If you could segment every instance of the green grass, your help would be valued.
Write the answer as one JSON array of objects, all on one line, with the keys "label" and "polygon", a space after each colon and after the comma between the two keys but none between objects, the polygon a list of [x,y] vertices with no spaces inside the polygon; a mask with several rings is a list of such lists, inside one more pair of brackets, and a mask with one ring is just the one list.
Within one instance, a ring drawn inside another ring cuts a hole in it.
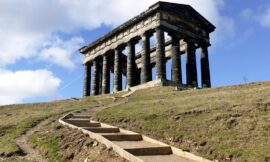
[{"label": "green grass", "polygon": [[112,99],[107,97],[102,96],[100,97],[92,97],[86,98],[79,100],[66,100],[47,103],[28,104],[4,106],[0,107],[0,155],[9,156],[16,154],[20,154],[20,150],[16,143],[16,139],[28,129],[34,126],[36,123],[49,117],[59,115],[69,111],[78,110],[95,106],[102,104],[107,104],[113,101]]},{"label": "green grass", "polygon": [[246,161],[266,161],[270,159],[270,82],[260,83],[227,87],[199,90],[192,90],[177,92],[172,88],[152,88],[145,90],[138,91],[129,98],[129,103],[101,111],[96,114],[97,119],[123,127],[127,127],[136,131],[144,133],[162,140],[183,149],[208,158],[210,159]]},{"label": "green grass", "polygon": [[[45,132],[47,131],[40,132],[36,132],[29,137],[28,141],[33,145],[37,146],[41,151],[42,152],[46,152],[45,156],[51,161],[63,162],[67,160],[63,159],[59,152],[59,141],[60,137],[64,135],[64,132],[60,130],[56,130],[53,132]],[[49,126],[44,126],[47,127]]]}]

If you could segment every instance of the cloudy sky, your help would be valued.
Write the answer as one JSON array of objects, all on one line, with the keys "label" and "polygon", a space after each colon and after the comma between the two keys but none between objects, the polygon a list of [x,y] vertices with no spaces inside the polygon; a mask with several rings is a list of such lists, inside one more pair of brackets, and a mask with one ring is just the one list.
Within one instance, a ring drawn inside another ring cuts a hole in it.
[{"label": "cloudy sky", "polygon": [[[83,77],[82,56],[77,52],[80,47],[93,41],[125,21],[145,10],[158,0],[0,0],[0,104],[7,104],[46,101],[74,97],[80,97],[82,93]],[[212,47],[210,49],[210,62],[213,86],[220,86],[250,82],[270,80],[270,57],[269,53],[270,27],[270,2],[266,0],[223,0],[172,0],[169,2],[174,2],[188,4],[192,6],[215,25],[218,29],[211,36]]]}]

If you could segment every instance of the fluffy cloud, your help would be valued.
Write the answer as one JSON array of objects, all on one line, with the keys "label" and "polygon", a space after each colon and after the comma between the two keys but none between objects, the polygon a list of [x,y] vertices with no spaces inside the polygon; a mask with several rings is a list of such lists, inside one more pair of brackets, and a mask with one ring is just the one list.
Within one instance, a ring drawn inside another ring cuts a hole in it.
[{"label": "fluffy cloud", "polygon": [[[112,0],[98,0],[100,1],[92,0],[61,0],[60,3],[66,9],[70,19],[69,22],[73,22],[73,28],[80,27],[87,29],[91,29],[99,27],[104,24],[109,25],[116,26],[138,14],[146,9],[151,5],[157,2],[159,0],[149,0],[145,1],[141,0]],[[224,8],[225,4],[223,0],[203,0],[205,1],[197,0],[168,0],[166,1],[178,3],[189,4],[201,13],[205,17],[217,26],[217,31],[213,35],[214,42],[218,43],[229,37],[234,36],[234,28],[235,28],[233,19],[225,16],[221,15],[220,11]]]},{"label": "fluffy cloud", "polygon": [[55,37],[53,41],[49,41],[47,45],[39,52],[39,59],[42,60],[46,61],[51,62],[58,65],[68,69],[74,69],[75,65],[73,61],[73,54],[79,49],[80,45],[84,42],[82,38],[80,37],[75,37],[69,40],[65,41],[62,40],[57,37]]},{"label": "fluffy cloud", "polygon": [[240,14],[244,20],[250,21],[254,21],[258,22],[261,26],[266,27],[270,27],[270,6],[264,7],[266,6],[260,6],[255,10],[253,10],[249,8],[243,9]]},{"label": "fluffy cloud", "polygon": [[[24,58],[28,59],[38,57],[40,50],[47,53],[45,59],[46,61],[50,60],[52,63],[69,68],[73,67],[72,63],[71,51],[68,52],[61,47],[53,45],[52,49],[44,49],[44,44],[42,43],[52,40],[52,38],[57,37],[62,38],[56,33],[73,34],[77,34],[80,29],[85,29],[90,30],[104,25],[109,25],[116,26],[141,12],[154,3],[158,1],[156,0],[139,1],[137,0],[84,0],[24,0],[19,1],[15,0],[0,0],[0,13],[1,17],[0,22],[0,33],[1,37],[0,44],[0,66],[3,66],[16,63],[16,61]],[[190,4],[218,27],[214,39],[219,39],[224,37],[233,33],[234,25],[233,20],[220,14],[220,10],[225,6],[223,0],[169,0],[172,2]],[[59,61],[60,57],[67,62],[67,65],[63,65],[62,61]],[[80,41],[80,43],[75,44],[73,49],[84,41]],[[59,52],[61,56],[57,56],[55,52]]]},{"label": "fluffy cloud", "polygon": [[240,16],[244,19],[247,20],[251,20],[249,19],[253,18],[253,14],[254,14],[252,10],[250,8],[246,8],[244,9],[240,12]]},{"label": "fluffy cloud", "polygon": [[15,72],[7,70],[0,69],[0,105],[6,104],[19,103],[23,102],[26,98],[27,99],[35,97],[45,97],[50,96],[56,93],[58,88],[59,88],[61,80],[53,75],[53,73],[47,70],[25,71],[17,71]]},{"label": "fluffy cloud", "polygon": [[258,17],[260,18],[258,18],[262,26],[266,27],[270,27],[270,7],[269,7]]}]

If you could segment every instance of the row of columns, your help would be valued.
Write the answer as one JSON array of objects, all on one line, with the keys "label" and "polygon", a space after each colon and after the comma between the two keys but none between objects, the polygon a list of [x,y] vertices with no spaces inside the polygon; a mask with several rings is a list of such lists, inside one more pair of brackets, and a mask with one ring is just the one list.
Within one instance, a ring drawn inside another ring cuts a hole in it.
[{"label": "row of columns", "polygon": [[[109,93],[110,75],[110,71],[108,61],[108,56],[106,53],[102,58],[102,71],[100,71],[99,64],[99,59],[93,60],[93,73],[92,94],[95,95],[101,94],[105,94]],[[165,39],[164,32],[163,28],[160,27],[155,29],[156,33],[156,79],[166,80],[166,71],[165,48]],[[152,35],[152,33],[146,32],[141,36],[142,40],[141,62],[142,64],[140,76],[140,83],[143,84],[152,80],[152,73],[150,55],[150,38]],[[172,80],[174,83],[178,83],[182,84],[182,79],[180,53],[180,41],[181,39],[178,34],[174,32],[170,32],[172,46],[171,50],[172,66]],[[195,42],[188,41],[185,40],[187,44],[186,53],[186,65],[187,85],[193,87],[198,87],[197,71],[196,62],[196,57],[195,50],[196,52]],[[136,72],[135,53],[135,47],[136,41],[132,40],[127,43],[128,54],[127,52],[127,88],[134,86],[136,83],[136,79],[138,76]],[[114,50],[114,92],[121,91],[122,89],[122,51],[125,49],[121,46],[120,46]],[[209,66],[208,51],[208,46],[202,44],[201,49],[201,68],[202,84],[203,88],[211,87],[210,72]],[[90,93],[90,89],[91,73],[90,63],[86,63],[85,68],[84,95],[89,97]]]}]

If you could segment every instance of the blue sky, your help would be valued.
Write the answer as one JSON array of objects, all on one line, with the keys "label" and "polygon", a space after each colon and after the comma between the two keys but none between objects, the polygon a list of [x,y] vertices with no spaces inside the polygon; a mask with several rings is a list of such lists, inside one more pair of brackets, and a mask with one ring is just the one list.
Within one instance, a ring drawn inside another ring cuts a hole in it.
[{"label": "blue sky", "polygon": [[[45,0],[0,0],[0,96],[0,104],[8,104],[32,102],[48,101],[73,97],[79,97],[82,95],[83,77],[82,56],[77,52],[80,47],[89,43],[100,37],[130,18],[145,10],[157,0]],[[171,0],[170,2],[189,4],[197,10],[218,28],[211,36],[211,41],[212,45],[209,49],[212,84],[215,87],[249,82],[266,81],[270,80],[270,57],[269,53],[270,27],[270,2],[266,0],[202,0]]]}]

